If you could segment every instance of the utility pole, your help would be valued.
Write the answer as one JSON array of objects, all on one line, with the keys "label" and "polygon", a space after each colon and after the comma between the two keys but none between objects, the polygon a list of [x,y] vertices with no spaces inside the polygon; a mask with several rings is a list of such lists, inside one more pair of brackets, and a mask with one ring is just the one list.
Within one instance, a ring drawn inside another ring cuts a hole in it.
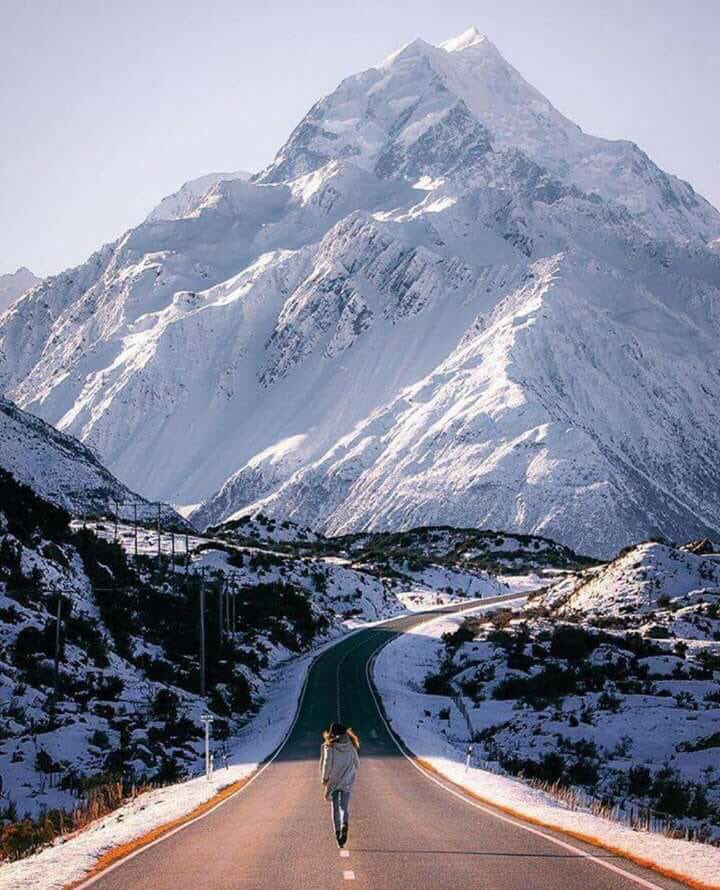
[{"label": "utility pole", "polygon": [[236,609],[237,587],[236,581],[233,575],[232,584],[232,607],[231,630],[232,636],[234,641],[236,630]]},{"label": "utility pole", "polygon": [[200,695],[204,698],[206,693],[205,686],[205,617],[204,613],[205,583],[205,570],[203,569],[201,575],[199,602],[200,602]]},{"label": "utility pole", "polygon": [[119,502],[115,500],[114,531],[114,543],[117,543],[118,535],[118,522]]},{"label": "utility pole", "polygon": [[224,580],[218,584],[218,623],[219,643],[220,649],[222,648],[223,636],[223,627],[224,603],[223,599],[224,589]]},{"label": "utility pole", "polygon": [[203,714],[200,719],[204,725],[205,731],[205,767],[206,779],[209,781],[211,777],[211,765],[209,739],[210,727],[214,719],[210,714]]},{"label": "utility pole", "polygon": [[137,506],[137,502],[133,502],[134,514],[134,554],[136,563],[138,559],[138,529]]},{"label": "utility pole", "polygon": [[172,569],[174,573],[175,567],[175,535],[174,531],[171,531],[171,559]]},{"label": "utility pole", "polygon": [[59,690],[59,674],[60,652],[61,623],[62,617],[62,594],[57,590],[56,624],[55,633],[54,679],[53,712],[56,706]]},{"label": "utility pole", "polygon": [[224,582],[225,586],[225,620],[224,625],[227,633],[230,634],[231,624],[231,592],[229,583],[226,579]]},{"label": "utility pole", "polygon": [[157,505],[157,555],[158,571],[160,571],[161,563],[161,505],[159,502]]}]

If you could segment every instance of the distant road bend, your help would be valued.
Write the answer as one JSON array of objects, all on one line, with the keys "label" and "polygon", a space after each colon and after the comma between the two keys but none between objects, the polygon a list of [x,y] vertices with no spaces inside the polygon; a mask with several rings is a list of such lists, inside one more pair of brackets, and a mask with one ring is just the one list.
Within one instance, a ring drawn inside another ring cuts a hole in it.
[{"label": "distant road bend", "polygon": [[[101,890],[308,890],[333,888],[348,881],[373,890],[529,890],[536,887],[545,890],[629,890],[633,888],[676,888],[684,886],[603,850],[511,818],[462,794],[456,787],[422,771],[402,753],[383,721],[368,681],[368,662],[393,635],[410,632],[429,617],[425,613],[395,619],[352,636],[325,652],[312,666],[297,721],[279,754],[251,782],[211,813],[122,861],[81,886]],[[337,717],[338,701],[343,722],[354,727],[361,738],[361,770],[351,801],[350,838],[347,851],[338,851],[331,829],[329,807],[322,799],[318,771],[321,730]],[[484,600],[489,604],[512,599],[515,595]],[[470,607],[466,604],[436,611],[461,611]]]}]

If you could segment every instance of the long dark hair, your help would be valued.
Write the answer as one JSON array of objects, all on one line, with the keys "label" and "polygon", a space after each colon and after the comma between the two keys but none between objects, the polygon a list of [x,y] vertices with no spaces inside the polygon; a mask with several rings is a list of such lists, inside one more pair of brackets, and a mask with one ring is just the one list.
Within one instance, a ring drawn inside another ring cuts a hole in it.
[{"label": "long dark hair", "polygon": [[332,723],[329,729],[323,731],[323,738],[326,745],[332,745],[344,736],[347,736],[356,750],[358,750],[360,746],[359,738],[351,727],[346,727],[339,723]]}]

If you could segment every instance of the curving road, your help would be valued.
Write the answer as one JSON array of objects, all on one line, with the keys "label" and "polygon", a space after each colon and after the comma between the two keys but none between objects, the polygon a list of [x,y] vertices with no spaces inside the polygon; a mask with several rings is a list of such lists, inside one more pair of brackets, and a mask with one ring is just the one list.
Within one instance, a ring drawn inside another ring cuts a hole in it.
[{"label": "curving road", "polygon": [[[414,614],[353,635],[321,656],[310,671],[306,691],[294,728],[280,753],[252,782],[212,813],[108,870],[83,886],[103,890],[309,890],[339,887],[347,881],[375,890],[469,890],[476,887],[485,890],[559,890],[629,890],[633,888],[675,888],[684,886],[638,867],[629,861],[546,830],[528,826],[463,796],[454,786],[427,775],[405,757],[387,729],[367,680],[367,666],[374,653],[397,633],[408,632],[428,617]],[[361,769],[351,803],[351,830],[347,851],[338,851],[330,825],[329,807],[321,798],[317,767],[321,730],[339,715],[344,722],[355,727],[361,738]]]}]

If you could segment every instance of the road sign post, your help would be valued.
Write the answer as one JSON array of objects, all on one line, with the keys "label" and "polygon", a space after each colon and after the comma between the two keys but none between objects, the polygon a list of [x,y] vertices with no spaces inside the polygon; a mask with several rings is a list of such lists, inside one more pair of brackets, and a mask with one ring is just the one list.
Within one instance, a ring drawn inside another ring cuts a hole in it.
[{"label": "road sign post", "polygon": [[205,731],[205,767],[206,779],[210,780],[212,773],[212,767],[210,753],[209,737],[210,733],[210,727],[214,719],[210,714],[203,714],[200,719],[204,725]]}]

